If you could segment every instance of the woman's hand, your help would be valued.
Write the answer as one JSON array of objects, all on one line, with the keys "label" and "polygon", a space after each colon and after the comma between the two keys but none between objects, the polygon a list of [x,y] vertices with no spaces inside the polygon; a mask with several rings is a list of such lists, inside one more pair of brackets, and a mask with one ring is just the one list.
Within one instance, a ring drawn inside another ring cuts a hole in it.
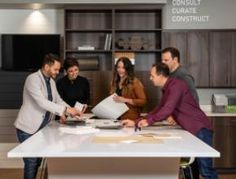
[{"label": "woman's hand", "polygon": [[114,101],[120,103],[126,103],[127,101],[125,100],[127,99],[121,96],[114,95],[113,98]]},{"label": "woman's hand", "polygon": [[126,120],[122,120],[121,123],[124,127],[134,127],[135,126],[135,122],[134,121],[129,119],[124,119]]}]

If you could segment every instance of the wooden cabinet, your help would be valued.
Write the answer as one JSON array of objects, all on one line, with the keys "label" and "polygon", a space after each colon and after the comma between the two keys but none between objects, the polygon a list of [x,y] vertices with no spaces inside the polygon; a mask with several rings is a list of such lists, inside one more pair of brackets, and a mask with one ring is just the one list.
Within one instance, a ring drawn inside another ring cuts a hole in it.
[{"label": "wooden cabinet", "polygon": [[213,126],[214,131],[213,142],[213,147],[221,153],[221,157],[219,158],[214,159],[214,167],[218,169],[224,169],[222,170],[232,169],[236,169],[236,152],[235,154],[236,148],[236,143],[235,139],[236,135],[236,117],[212,117],[209,119],[211,119]]},{"label": "wooden cabinet", "polygon": [[185,67],[186,67],[187,59],[187,32],[183,31],[179,32],[178,31],[174,31],[172,32],[163,32],[163,48],[170,47],[168,46],[176,47],[180,52],[180,63]]},{"label": "wooden cabinet", "polygon": [[195,80],[195,85],[198,87],[236,87],[236,72],[235,68],[236,64],[236,31],[224,31],[202,30],[196,31],[194,30],[186,31],[167,31],[163,32],[163,48],[168,46],[172,46],[177,47],[180,51],[181,59],[181,63],[189,72],[193,76]]},{"label": "wooden cabinet", "polygon": [[235,71],[236,65],[236,32],[233,32],[232,45],[232,58],[230,70],[231,70],[231,77],[230,75],[231,79],[230,79],[231,81],[231,85],[234,87],[236,87],[236,69]]},{"label": "wooden cabinet", "polygon": [[227,87],[231,86],[231,70],[232,50],[232,32],[224,32],[218,31],[220,32],[216,32],[212,31],[214,32],[210,32],[210,42],[209,46],[210,54],[210,86],[215,87]]},{"label": "wooden cabinet", "polygon": [[186,67],[190,73],[194,78],[196,87],[197,86],[205,87],[209,86],[209,56],[208,45],[209,47],[208,40],[208,32],[202,31],[198,31],[194,32],[188,32],[187,35],[187,55],[186,59],[187,59],[186,63]]},{"label": "wooden cabinet", "polygon": [[193,76],[195,85],[199,87],[207,87],[209,84],[209,69],[208,48],[208,32],[188,31],[174,31],[172,32],[164,32],[163,39],[163,48],[170,46],[172,46],[178,48],[180,52],[180,61],[181,65],[187,69],[189,73]]},{"label": "wooden cabinet", "polygon": [[[94,6],[81,6],[71,9],[66,9],[65,12],[65,44],[64,42],[65,52],[64,57],[76,57],[79,61],[84,58],[89,63],[89,59],[98,59],[98,69],[92,72],[92,71],[87,70],[85,74],[91,77],[90,73],[93,73],[93,79],[89,81],[91,86],[100,86],[101,79],[95,80],[102,75],[99,73],[108,72],[107,75],[103,76],[103,81],[109,81],[108,85],[103,87],[103,91],[96,92],[96,96],[91,96],[91,104],[94,105],[105,96],[108,95],[110,81],[115,62],[114,61],[117,53],[133,53],[135,61],[135,71],[137,75],[142,81],[144,83],[149,82],[149,71],[152,65],[158,60],[160,60],[161,47],[162,41],[162,13],[159,6],[142,5],[126,6],[121,5],[105,6]],[[145,85],[146,91],[150,91],[152,95],[149,101],[147,109],[152,108],[156,103],[158,99],[158,94],[151,91],[151,82],[149,85]],[[78,47],[82,47],[85,46],[90,46],[95,49],[90,49],[79,50]]]}]

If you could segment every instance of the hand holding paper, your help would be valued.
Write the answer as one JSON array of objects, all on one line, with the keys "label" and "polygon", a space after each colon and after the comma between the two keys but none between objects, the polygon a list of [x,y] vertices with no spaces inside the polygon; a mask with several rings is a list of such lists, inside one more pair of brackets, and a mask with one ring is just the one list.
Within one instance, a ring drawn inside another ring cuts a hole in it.
[{"label": "hand holding paper", "polygon": [[115,102],[124,103],[126,102],[126,98],[122,97],[123,96],[113,95],[113,99]]},{"label": "hand holding paper", "polygon": [[97,117],[105,119],[116,119],[122,115],[124,113],[129,110],[129,109],[125,103],[117,103],[114,99],[115,96],[117,96],[116,94],[112,94],[103,100],[92,109],[92,111]]},{"label": "hand holding paper", "polygon": [[83,104],[79,102],[76,102],[74,106],[75,108],[83,113],[84,113],[87,108],[87,104]]},{"label": "hand holding paper", "polygon": [[83,104],[79,102],[76,102],[74,106],[75,109],[81,112],[82,113],[78,116],[74,116],[76,119],[81,120],[82,120],[82,117],[88,106],[87,104]]}]

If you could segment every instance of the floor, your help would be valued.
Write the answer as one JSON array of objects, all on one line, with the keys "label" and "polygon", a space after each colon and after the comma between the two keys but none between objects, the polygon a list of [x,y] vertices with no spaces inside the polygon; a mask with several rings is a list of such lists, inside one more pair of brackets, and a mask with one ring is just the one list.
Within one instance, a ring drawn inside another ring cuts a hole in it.
[{"label": "floor", "polygon": [[[22,169],[0,169],[0,179],[22,179]],[[236,174],[226,174],[228,175],[224,174],[224,176],[222,173],[220,176],[219,174],[219,179],[236,179]],[[40,175],[39,177],[38,175],[37,179],[41,179]]]},{"label": "floor", "polygon": [[[0,169],[0,179],[23,179],[23,170],[21,169]],[[44,174],[40,171],[40,168],[38,174],[37,179],[45,179],[48,177],[43,177]]]}]

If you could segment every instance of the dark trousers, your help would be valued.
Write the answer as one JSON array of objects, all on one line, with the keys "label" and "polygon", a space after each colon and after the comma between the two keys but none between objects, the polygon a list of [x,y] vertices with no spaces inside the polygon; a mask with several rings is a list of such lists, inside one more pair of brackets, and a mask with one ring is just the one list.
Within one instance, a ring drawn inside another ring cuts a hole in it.
[{"label": "dark trousers", "polygon": [[[191,167],[192,172],[193,176],[194,179],[199,179],[199,172],[204,179],[218,179],[217,174],[214,168],[213,167],[213,163],[212,158],[208,158],[204,157],[206,158],[196,158],[194,162],[190,165]],[[209,130],[205,128],[203,128],[197,133],[196,137],[197,137],[204,142],[210,146],[212,146],[213,135],[212,131]],[[190,179],[191,177],[190,172],[187,167],[184,171],[185,177],[186,179]]]},{"label": "dark trousers", "polygon": [[[213,162],[212,158],[206,157],[202,157],[204,158],[197,158],[198,165],[201,176],[205,179],[217,179],[218,177],[216,171],[213,167]],[[203,128],[197,133],[196,137],[197,137],[204,142],[210,146],[212,146],[213,136],[213,132],[205,128]]]},{"label": "dark trousers", "polygon": [[[41,164],[42,158],[23,158],[24,164],[24,179],[35,179],[37,174],[38,169]],[[32,136],[34,134],[29,134],[21,130],[17,129],[16,128],[17,137],[20,143],[24,142],[26,140]],[[41,125],[39,129],[39,130],[48,124],[48,120],[45,119]]]},{"label": "dark trousers", "polygon": [[[41,164],[42,158],[23,158],[24,164],[24,179],[35,179],[37,174],[38,169]],[[18,139],[20,143],[24,142],[26,140],[34,134],[29,134],[21,130],[17,129],[16,130]]]}]

